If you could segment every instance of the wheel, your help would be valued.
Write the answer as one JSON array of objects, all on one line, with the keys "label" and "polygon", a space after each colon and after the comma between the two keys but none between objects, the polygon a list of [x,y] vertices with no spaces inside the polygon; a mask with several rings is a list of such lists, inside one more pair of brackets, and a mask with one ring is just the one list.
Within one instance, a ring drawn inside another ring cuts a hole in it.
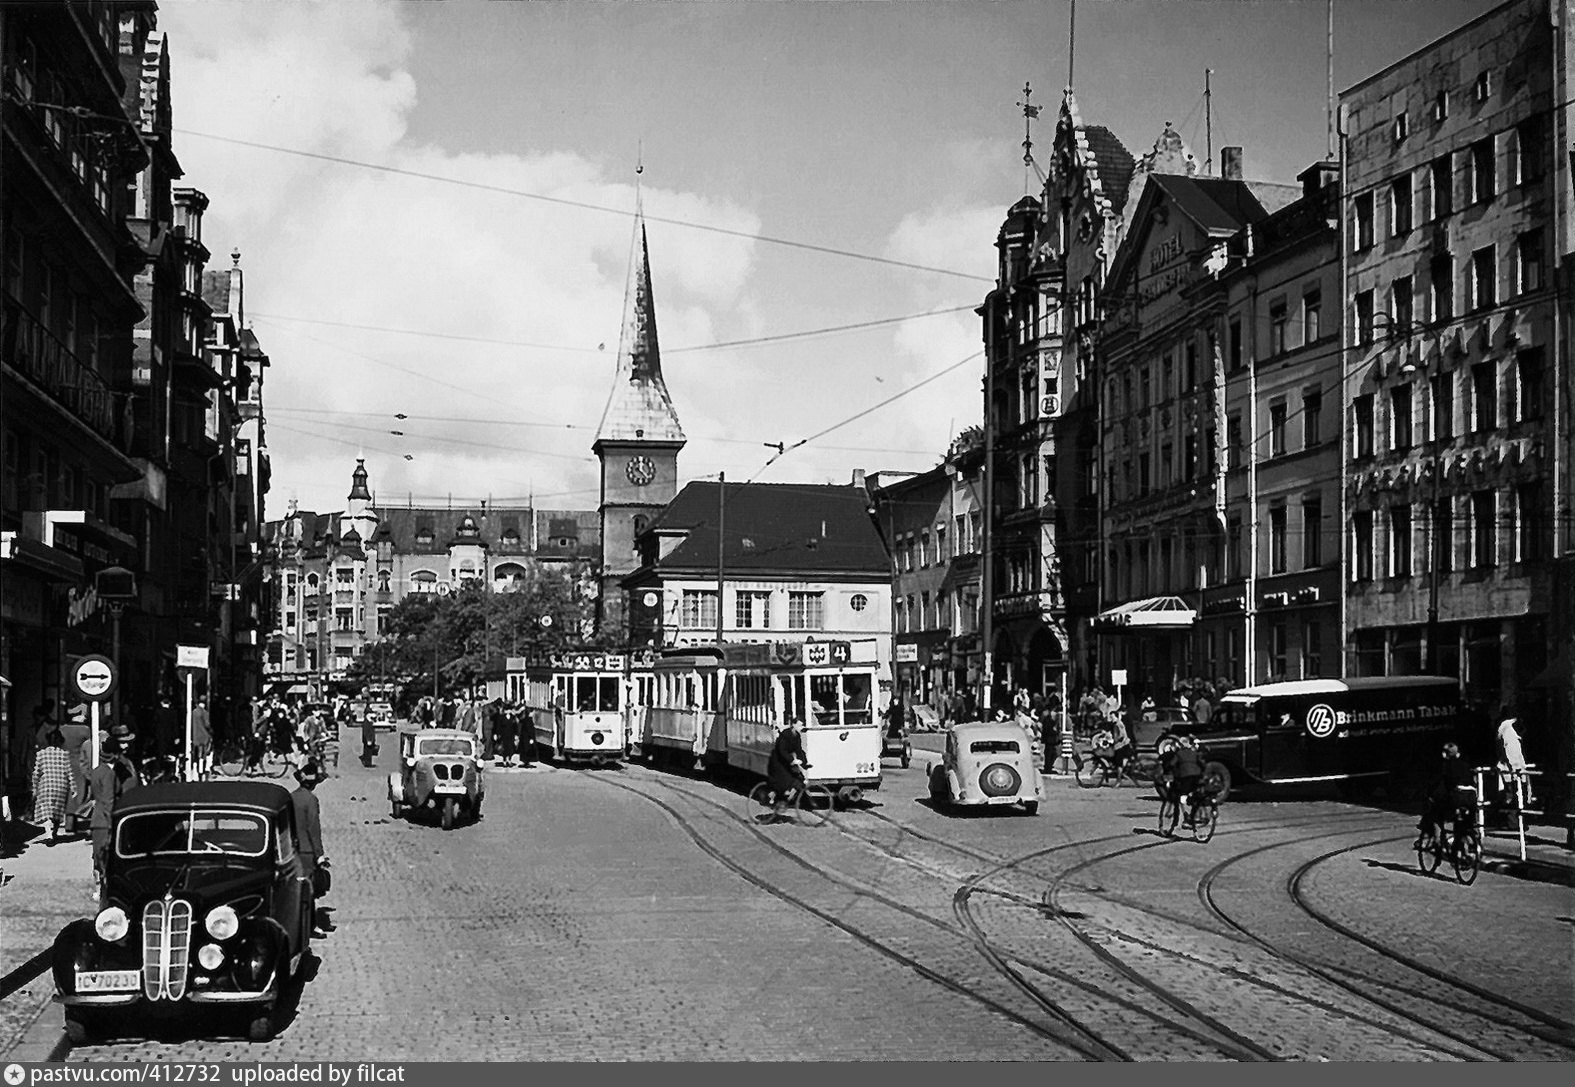
[{"label": "wheel", "polygon": [[1229,769],[1224,763],[1214,761],[1204,763],[1201,785],[1209,790],[1215,803],[1222,803],[1227,799],[1231,791],[1232,781]]},{"label": "wheel", "polygon": [[1091,757],[1085,760],[1079,757],[1075,766],[1075,777],[1080,787],[1087,788],[1098,787],[1104,783],[1104,772],[1098,761]]},{"label": "wheel", "polygon": [[218,773],[231,777],[239,775],[244,768],[245,760],[245,750],[238,744],[230,744],[221,749],[215,760],[215,767]]},{"label": "wheel", "polygon": [[290,771],[292,765],[288,757],[275,752],[269,752],[264,757],[259,766],[259,773],[263,776],[274,778],[282,778]]},{"label": "wheel", "polygon": [[269,1006],[255,1014],[250,1021],[247,1034],[249,1039],[254,1042],[265,1042],[271,1040],[274,1034],[273,1008]]},{"label": "wheel", "polygon": [[441,821],[442,829],[446,831],[452,830],[455,823],[457,804],[455,797],[446,797],[443,803],[441,811]]},{"label": "wheel", "polygon": [[1457,880],[1462,884],[1469,885],[1473,883],[1478,875],[1481,855],[1481,838],[1476,831],[1472,830],[1456,839],[1455,846],[1451,858]]},{"label": "wheel", "polygon": [[1026,813],[1030,816],[1036,816],[1038,813],[1039,805],[1039,801],[1025,801],[1023,806]]},{"label": "wheel", "polygon": [[766,824],[775,820],[775,813],[773,799],[773,791],[766,782],[761,782],[752,789],[747,800],[747,817],[750,822],[756,824]]},{"label": "wheel", "polygon": [[1194,813],[1195,817],[1193,831],[1194,838],[1199,842],[1208,842],[1214,835],[1218,817],[1218,805],[1206,802],[1199,806]]},{"label": "wheel", "polygon": [[1158,828],[1161,834],[1167,836],[1171,835],[1179,817],[1179,809],[1176,801],[1168,794],[1162,796],[1158,819]]},{"label": "wheel", "polygon": [[1441,862],[1442,854],[1438,838],[1437,828],[1419,837],[1416,844],[1419,869],[1430,874],[1436,872]]},{"label": "wheel", "polygon": [[390,800],[390,812],[391,818],[396,819],[400,818],[401,814],[401,806],[398,801]]},{"label": "wheel", "polygon": [[1160,735],[1156,741],[1155,749],[1157,754],[1162,756],[1176,747],[1178,742],[1176,738],[1171,733],[1167,732]]},{"label": "wheel", "polygon": [[807,785],[799,793],[796,804],[796,813],[798,821],[804,826],[819,826],[825,823],[833,809],[834,797],[826,787],[818,785]]}]

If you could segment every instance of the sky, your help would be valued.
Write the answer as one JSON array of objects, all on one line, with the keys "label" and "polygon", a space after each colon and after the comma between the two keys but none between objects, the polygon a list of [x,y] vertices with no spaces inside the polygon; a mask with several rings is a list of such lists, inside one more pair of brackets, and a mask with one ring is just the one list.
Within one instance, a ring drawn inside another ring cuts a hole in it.
[{"label": "sky", "polygon": [[[159,18],[171,51],[174,143],[186,184],[210,196],[203,237],[218,269],[240,250],[248,320],[271,361],[263,392],[273,473],[266,515],[342,509],[358,455],[379,504],[596,508],[599,476],[591,445],[613,382],[638,199],[646,215],[664,375],[689,442],[679,456],[679,478],[848,483],[855,470],[924,471],[940,462],[953,435],[981,420],[983,363],[977,307],[994,284],[996,234],[1007,207],[1037,186],[1022,162],[1024,83],[1045,112],[1033,126],[1036,159],[1048,161],[1055,114],[1070,76],[1085,123],[1105,124],[1139,156],[1172,121],[1202,163],[1210,146],[1242,145],[1248,178],[1286,182],[1327,152],[1326,0],[1129,0],[1078,4],[1073,40],[1068,0],[482,3],[381,0],[161,0]],[[1335,90],[1346,88],[1496,6],[1488,0],[1335,0]],[[1205,68],[1212,91],[1205,127]]]}]

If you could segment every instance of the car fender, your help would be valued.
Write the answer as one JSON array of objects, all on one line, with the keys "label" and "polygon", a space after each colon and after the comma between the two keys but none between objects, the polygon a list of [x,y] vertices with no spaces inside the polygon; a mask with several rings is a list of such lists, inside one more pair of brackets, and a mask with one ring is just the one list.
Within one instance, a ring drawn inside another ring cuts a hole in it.
[{"label": "car fender", "polygon": [[52,946],[51,957],[52,972],[57,991],[63,994],[75,994],[75,975],[78,965],[93,966],[103,942],[97,936],[92,919],[81,918],[73,921],[60,930]]},{"label": "car fender", "polygon": [[405,799],[402,776],[398,773],[392,771],[388,776],[388,799],[393,803],[403,803]]}]

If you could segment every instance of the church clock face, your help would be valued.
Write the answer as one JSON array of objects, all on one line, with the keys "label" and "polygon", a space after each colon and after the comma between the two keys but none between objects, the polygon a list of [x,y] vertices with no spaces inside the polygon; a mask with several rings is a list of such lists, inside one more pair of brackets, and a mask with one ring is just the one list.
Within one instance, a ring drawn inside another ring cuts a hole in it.
[{"label": "church clock face", "polygon": [[652,482],[656,476],[656,467],[652,460],[645,456],[635,456],[628,461],[626,467],[626,475],[630,482],[637,486],[644,486]]}]

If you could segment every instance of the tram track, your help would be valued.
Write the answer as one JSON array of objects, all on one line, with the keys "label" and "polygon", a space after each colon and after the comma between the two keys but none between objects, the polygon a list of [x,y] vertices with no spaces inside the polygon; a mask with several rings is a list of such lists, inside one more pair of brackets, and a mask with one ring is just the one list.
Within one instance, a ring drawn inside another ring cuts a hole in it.
[{"label": "tram track", "polygon": [[[814,874],[951,935],[966,935],[981,958],[1042,1012],[1118,1060],[1138,1059],[1131,1042],[1124,1044],[1087,1024],[1089,1019],[1130,1024],[1132,1016],[1139,1016],[1153,1026],[1136,1032],[1144,1049],[1167,1048],[1152,1034],[1155,1028],[1207,1048],[1217,1059],[1252,1060],[1276,1059],[1278,1055],[1232,1032],[1175,994],[1156,992],[1154,986],[1139,974],[1124,971],[1122,978],[1135,992],[1130,996],[1110,991],[1109,978],[1096,983],[1040,959],[1001,946],[986,934],[968,902],[974,893],[989,893],[1031,909],[1039,917],[1044,911],[1037,899],[982,887],[983,880],[1017,867],[1019,860],[982,857],[992,868],[971,878],[952,896],[954,926],[879,891],[802,857],[739,817],[730,807],[654,776],[651,783],[715,809],[753,833],[762,843]],[[1039,974],[1077,990],[1108,1008],[1083,1008],[1081,1016],[1029,979],[1028,973]],[[1157,997],[1181,1015],[1203,1024],[1202,1028],[1164,1014],[1143,1001],[1143,997]],[[860,845],[871,846],[871,841],[839,825],[840,832]],[[1029,855],[1033,856],[1088,844],[1071,841]],[[941,874],[914,864],[911,859],[892,855],[894,860],[932,875]]]},{"label": "tram track", "polygon": [[[1388,946],[1329,917],[1310,903],[1303,886],[1310,871],[1334,858],[1359,849],[1410,838],[1410,834],[1386,836],[1330,850],[1301,864],[1285,881],[1286,895],[1299,911],[1332,932],[1375,953],[1410,972],[1476,999],[1476,1007],[1452,995],[1426,992],[1414,976],[1399,984],[1292,951],[1253,931],[1220,905],[1213,888],[1222,874],[1247,859],[1284,846],[1276,843],[1241,854],[1212,867],[1198,882],[1199,902],[1215,917],[1277,957],[1300,966],[1329,983],[1422,1028],[1448,1038],[1485,1059],[1512,1061],[1521,1059],[1528,1038],[1551,1044],[1555,1051],[1544,1058],[1568,1060],[1575,1052],[1571,1039],[1575,1026],[1537,1009],[1492,992]],[[1445,1011],[1443,1016],[1426,1014],[1404,1004],[1420,1000]],[[1485,1033],[1498,1035],[1491,1043],[1482,1040]],[[1395,996],[1385,996],[1374,989],[1389,989]],[[1548,1032],[1547,1027],[1564,1032],[1560,1035]],[[1513,1012],[1519,1021],[1502,1013]]]}]

